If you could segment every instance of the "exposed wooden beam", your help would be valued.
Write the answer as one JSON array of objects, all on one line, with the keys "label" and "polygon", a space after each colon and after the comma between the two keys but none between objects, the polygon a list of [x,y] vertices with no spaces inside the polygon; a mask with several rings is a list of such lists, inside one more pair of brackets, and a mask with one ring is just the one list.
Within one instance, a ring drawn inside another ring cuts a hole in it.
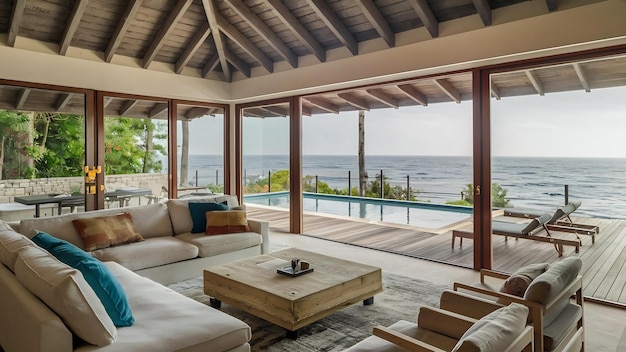
[{"label": "exposed wooden beam", "polygon": [[294,68],[298,68],[298,57],[291,49],[287,47],[279,37],[251,10],[240,0],[226,0],[232,7],[251,27],[253,29],[277,52]]},{"label": "exposed wooden beam", "polygon": [[388,106],[396,109],[399,107],[396,99],[392,96],[380,90],[376,89],[367,89],[366,92],[371,96],[382,103]]},{"label": "exposed wooden beam", "polygon": [[325,24],[350,52],[354,55],[358,55],[358,44],[356,40],[345,26],[335,14],[333,10],[329,7],[325,1],[321,0],[307,0],[307,2]]},{"label": "exposed wooden beam", "polygon": [[165,42],[166,37],[171,33],[176,25],[184,15],[188,8],[192,4],[193,0],[179,0],[171,11],[170,14],[164,23],[160,25],[160,29],[144,56],[142,67],[147,68],[154,59]]},{"label": "exposed wooden beam", "polygon": [[175,65],[175,72],[180,74],[184,68],[188,63],[196,52],[209,36],[211,32],[208,22],[204,22],[189,43],[185,47],[184,51],[178,59]]},{"label": "exposed wooden beam", "polygon": [[164,112],[167,111],[168,107],[168,104],[166,103],[156,103],[150,110],[148,116],[150,118],[151,118],[155,117]]},{"label": "exposed wooden beam", "polygon": [[113,34],[110,39],[105,52],[105,62],[110,63],[114,54],[121,42],[126,32],[130,26],[133,19],[137,13],[142,4],[143,0],[129,0],[125,9],[117,25]]},{"label": "exposed wooden beam", "polygon": [[339,110],[337,106],[333,104],[318,98],[310,97],[306,97],[308,98],[302,98],[307,101],[312,105],[330,113],[338,114]]},{"label": "exposed wooden beam", "polygon": [[70,15],[68,22],[66,26],[60,43],[59,52],[60,55],[65,55],[77,29],[80,23],[82,17],[87,7],[88,0],[75,0],[73,6],[72,12]]},{"label": "exposed wooden beam", "polygon": [[[225,49],[225,53],[227,61],[234,66],[238,70],[247,77],[250,78],[251,76],[251,70],[249,66],[242,60],[237,56],[232,53],[231,51],[226,48]],[[220,35],[222,35],[221,32]]]},{"label": "exposed wooden beam", "polygon": [[202,69],[202,77],[207,79],[210,73],[210,72],[214,70],[217,66],[219,62],[219,55],[216,53],[210,57],[204,65]]},{"label": "exposed wooden beam", "polygon": [[220,15],[216,15],[216,18],[219,29],[227,36],[242,48],[266,69],[269,73],[273,73],[273,61],[259,49],[246,37],[236,28]]},{"label": "exposed wooden beam", "polygon": [[491,95],[497,99],[495,100],[499,100],[501,99],[501,95],[499,89],[496,85],[495,83],[491,82],[490,89],[491,91]]},{"label": "exposed wooden beam", "polygon": [[546,0],[546,4],[549,11],[552,12],[557,10],[558,8],[558,0]]},{"label": "exposed wooden beam", "polygon": [[225,80],[229,83],[232,79],[232,73],[230,69],[226,55],[226,49],[225,40],[219,31],[219,27],[217,21],[216,15],[218,12],[213,1],[211,0],[202,0],[203,5],[213,36],[214,41]]},{"label": "exposed wooden beam", "polygon": [[401,85],[398,85],[398,88],[405,94],[410,98],[412,99],[423,106],[427,106],[428,104],[428,97],[420,92],[417,88],[414,87],[410,84],[405,84]]},{"label": "exposed wooden beam", "polygon": [[435,79],[434,81],[439,87],[441,89],[454,101],[457,103],[461,103],[461,97],[459,91],[446,79]]},{"label": "exposed wooden beam", "polygon": [[66,108],[67,104],[68,105],[72,98],[72,93],[61,93],[55,104],[55,111],[58,112]]},{"label": "exposed wooden beam", "polygon": [[25,4],[26,0],[15,0],[14,3],[10,20],[7,41],[7,46],[14,47],[17,35],[18,35],[19,31],[22,21],[25,8]]},{"label": "exposed wooden beam", "polygon": [[492,24],[492,11],[489,4],[487,0],[473,0],[474,5],[482,21],[485,26],[488,26]]},{"label": "exposed wooden beam", "polygon": [[275,106],[266,106],[264,107],[260,107],[260,111],[261,110],[267,113],[266,114],[265,117],[285,117],[289,115],[288,111],[280,110],[279,107]]},{"label": "exposed wooden beam", "polygon": [[360,110],[364,110],[368,111],[370,110],[369,105],[366,100],[357,97],[350,93],[340,93],[336,95],[344,100],[349,104],[354,107],[355,107]]},{"label": "exposed wooden beam", "polygon": [[114,99],[113,97],[106,97],[104,98],[103,107],[104,109],[108,108],[108,107],[110,104]]},{"label": "exposed wooden beam", "polygon": [[263,0],[267,5],[273,9],[277,16],[287,27],[309,50],[314,55],[315,55],[320,62],[326,62],[326,53],[324,49],[320,44],[280,0]]},{"label": "exposed wooden beam", "polygon": [[137,100],[127,100],[122,106],[119,111],[119,116],[122,116],[129,112],[131,109],[137,105],[139,101]]},{"label": "exposed wooden beam", "polygon": [[190,109],[189,109],[185,115],[186,118],[190,120],[193,119],[201,117],[207,115],[209,112],[209,108],[203,107],[194,107]]},{"label": "exposed wooden beam", "polygon": [[439,33],[438,26],[438,22],[432,11],[425,0],[408,0],[414,9],[421,21],[427,29],[432,37],[438,37]]},{"label": "exposed wooden beam", "polygon": [[545,93],[542,85],[539,79],[539,78],[535,72],[530,70],[526,70],[525,72],[528,78],[536,91],[540,96],[544,96]]},{"label": "exposed wooden beam", "polygon": [[263,118],[265,117],[261,114],[253,112],[251,109],[245,109],[242,114],[245,117]]},{"label": "exposed wooden beam", "polygon": [[28,88],[22,88],[24,89],[20,89],[20,91],[16,100],[15,105],[15,110],[19,110],[23,109],[24,105],[28,98],[28,97],[32,90]]},{"label": "exposed wooden beam", "polygon": [[579,63],[574,63],[573,66],[580,81],[582,85],[586,92],[590,92],[590,88],[588,80],[584,71],[582,67]]},{"label": "exposed wooden beam", "polygon": [[310,107],[306,106],[303,105],[302,108],[301,114],[305,116],[312,116],[312,111]]},{"label": "exposed wooden beam", "polygon": [[387,44],[390,48],[395,46],[395,34],[391,27],[372,0],[356,0],[357,5],[359,6],[368,20],[376,30],[381,37]]}]

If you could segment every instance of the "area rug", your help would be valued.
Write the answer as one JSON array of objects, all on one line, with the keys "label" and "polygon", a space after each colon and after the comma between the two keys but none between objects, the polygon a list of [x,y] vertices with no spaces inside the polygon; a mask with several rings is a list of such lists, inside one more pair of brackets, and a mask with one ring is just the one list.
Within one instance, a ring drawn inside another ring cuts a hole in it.
[{"label": "area rug", "polygon": [[[252,338],[250,342],[252,351],[302,352],[317,351],[341,351],[370,336],[374,325],[380,325],[387,326],[401,319],[414,321],[420,306],[438,306],[439,298],[442,291],[450,287],[436,284],[426,281],[383,272],[383,292],[375,296],[373,305],[365,306],[360,303],[350,306],[299,330],[299,337],[295,340],[288,339],[285,335],[285,330],[266,321],[244,312],[235,307],[223,303],[220,310],[245,322],[252,328]],[[191,279],[170,285],[170,288],[186,296],[205,304],[209,305],[209,297],[203,294],[203,285],[201,277]]]}]

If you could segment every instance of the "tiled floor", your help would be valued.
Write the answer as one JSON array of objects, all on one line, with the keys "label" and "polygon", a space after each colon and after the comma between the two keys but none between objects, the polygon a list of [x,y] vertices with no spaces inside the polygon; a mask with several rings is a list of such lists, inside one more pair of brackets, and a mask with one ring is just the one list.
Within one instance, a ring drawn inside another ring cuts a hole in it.
[{"label": "tiled floor", "polygon": [[[381,267],[385,271],[445,284],[449,284],[455,281],[472,283],[478,280],[478,274],[473,270],[387,253],[310,237],[306,236],[272,232],[270,236],[271,240],[291,246]],[[614,308],[592,303],[586,303],[584,308],[585,324],[585,350],[594,352],[607,351],[624,351],[626,336],[623,336],[626,328],[626,310]]]}]

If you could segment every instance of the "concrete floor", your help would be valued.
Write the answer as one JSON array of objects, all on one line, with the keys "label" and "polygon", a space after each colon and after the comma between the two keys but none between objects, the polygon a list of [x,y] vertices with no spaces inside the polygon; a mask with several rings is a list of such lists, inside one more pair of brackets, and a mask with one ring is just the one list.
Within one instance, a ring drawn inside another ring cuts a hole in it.
[{"label": "concrete floor", "polygon": [[[479,274],[473,270],[382,252],[301,235],[272,232],[270,236],[272,241],[290,246],[338,257],[345,259],[381,267],[385,271],[426,280],[437,283],[450,284],[456,281],[470,284],[479,280]],[[607,351],[626,352],[626,310],[587,302],[584,306],[585,328],[585,351]]]}]

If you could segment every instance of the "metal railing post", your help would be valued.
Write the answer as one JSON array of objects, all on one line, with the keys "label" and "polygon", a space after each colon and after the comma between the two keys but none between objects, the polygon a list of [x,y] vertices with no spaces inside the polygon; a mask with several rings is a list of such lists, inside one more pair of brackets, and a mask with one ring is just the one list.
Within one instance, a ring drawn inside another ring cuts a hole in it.
[{"label": "metal railing post", "polygon": [[380,198],[383,199],[384,199],[384,182],[383,171],[381,168],[380,173]]},{"label": "metal railing post", "polygon": [[565,204],[566,206],[569,202],[569,194],[568,187],[569,189],[568,185],[564,185],[564,190]]},{"label": "metal railing post", "polygon": [[351,172],[352,171],[348,170],[348,196],[351,196]]},{"label": "metal railing post", "polygon": [[315,178],[315,193],[318,193],[318,175],[316,175]]},{"label": "metal railing post", "polygon": [[406,200],[409,201],[411,200],[410,180],[410,175],[407,175],[407,185],[406,189],[407,189],[406,193],[407,195]]},{"label": "metal railing post", "polygon": [[268,193],[272,192],[271,191],[271,171],[268,171]]}]

